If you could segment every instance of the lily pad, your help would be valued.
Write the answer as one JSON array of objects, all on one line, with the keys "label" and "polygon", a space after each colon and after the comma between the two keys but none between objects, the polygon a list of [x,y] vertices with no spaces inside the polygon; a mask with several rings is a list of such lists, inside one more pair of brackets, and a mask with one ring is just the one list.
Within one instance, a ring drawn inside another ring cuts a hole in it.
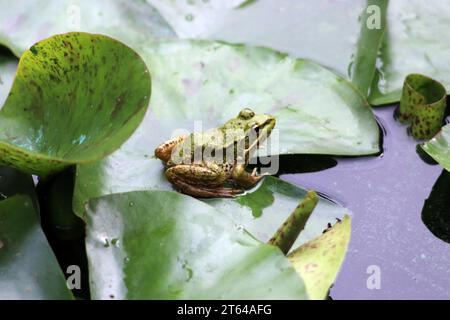
[{"label": "lily pad", "polygon": [[91,296],[95,299],[306,299],[305,289],[302,281],[288,261],[278,248],[258,242],[242,228],[238,227],[226,216],[203,202],[174,192],[164,191],[146,191],[111,195],[91,200],[87,207],[87,250],[89,261],[91,285]]},{"label": "lily pad", "polygon": [[[242,43],[269,47],[298,57],[311,59],[333,69],[352,80],[362,93],[367,94],[375,75],[378,53],[384,36],[387,0],[361,0],[334,2],[326,0],[311,1],[307,0],[282,0],[272,1],[268,0],[248,1],[184,1],[170,2],[162,0],[149,0],[161,13],[176,32],[178,37],[227,41],[231,43]],[[270,11],[270,25],[266,22]]]},{"label": "lily pad", "polygon": [[132,46],[156,37],[173,37],[174,33],[157,11],[146,1],[114,0],[116,1],[102,0],[93,1],[85,0],[74,1],[70,0],[49,1],[41,0],[27,0],[26,4],[22,1],[11,2],[6,0],[0,0],[0,43],[8,47],[18,56],[35,43],[52,35],[74,31],[80,31],[94,33],[100,33],[112,37]]},{"label": "lily pad", "polygon": [[[211,199],[205,199],[204,201],[229,216],[236,223],[242,226],[261,241],[266,242],[269,240],[297,206],[307,196],[307,190],[300,188],[280,179],[273,177],[266,177],[260,185],[242,195],[232,199],[221,198]],[[333,223],[338,218],[342,218],[350,212],[341,206],[319,195],[317,205],[307,221],[305,228],[292,246],[295,248],[319,236],[326,227],[328,223]]]},{"label": "lily pad", "polygon": [[[296,57],[307,58],[332,68],[343,75],[349,75],[357,49],[361,26],[360,15],[364,12],[366,0],[340,1],[318,0],[314,1],[306,0],[269,0],[247,1],[243,0],[221,1],[182,1],[148,0],[161,14],[172,27],[180,38],[189,38],[227,41],[231,43],[242,43],[263,46],[291,54]],[[373,42],[369,45],[379,45]],[[378,50],[377,46],[374,51]]]},{"label": "lily pad", "polygon": [[448,171],[450,171],[450,124],[446,124],[436,136],[429,141],[423,144],[422,147],[430,156],[440,164]]},{"label": "lily pad", "polygon": [[19,195],[0,201],[0,299],[71,299],[72,295],[67,288],[64,276],[39,225],[38,215],[29,196]]},{"label": "lily pad", "polygon": [[327,295],[329,289],[334,282],[341,265],[344,259],[348,244],[350,240],[351,226],[351,219],[347,215],[341,222],[337,222],[333,227],[327,230],[324,234],[313,240],[303,245],[287,256],[295,268],[305,282],[307,292],[311,299],[320,300],[324,299]]},{"label": "lily pad", "polygon": [[437,0],[426,1],[414,0],[396,0],[389,2],[387,21],[387,31],[382,48],[379,61],[379,80],[373,84],[370,99],[371,103],[378,105],[396,102],[400,100],[403,82],[406,76],[411,73],[417,73],[426,75],[442,83],[449,92],[450,86],[450,65],[449,61],[450,49],[450,35],[447,31],[450,27],[450,2]]},{"label": "lily pad", "polygon": [[22,55],[11,91],[0,113],[0,161],[29,173],[45,175],[58,171],[67,166],[99,160],[117,149],[132,133],[140,123],[146,111],[150,97],[150,76],[145,64],[134,51],[117,41],[104,36],[84,33],[71,33],[55,36],[37,43]]},{"label": "lily pad", "polygon": [[99,162],[78,167],[75,191],[75,211],[80,215],[84,203],[90,198],[112,193],[156,188],[163,189],[170,188],[163,175],[163,167],[160,161],[152,156],[156,146],[174,135],[192,131],[197,120],[197,131],[217,126],[236,116],[243,107],[249,106],[259,113],[268,113],[276,116],[278,132],[272,132],[271,140],[280,147],[271,149],[271,155],[284,154],[324,154],[357,155],[373,154],[379,151],[379,129],[369,106],[362,95],[347,81],[324,68],[307,60],[296,59],[265,48],[229,45],[222,43],[202,41],[163,41],[150,44],[139,51],[152,71],[152,90],[151,109],[138,129],[119,151]]}]

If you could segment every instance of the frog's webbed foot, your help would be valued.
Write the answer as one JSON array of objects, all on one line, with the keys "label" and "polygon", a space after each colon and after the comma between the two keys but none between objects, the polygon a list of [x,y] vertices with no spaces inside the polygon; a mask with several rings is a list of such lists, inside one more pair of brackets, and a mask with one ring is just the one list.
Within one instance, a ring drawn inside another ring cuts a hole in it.
[{"label": "frog's webbed foot", "polygon": [[235,182],[239,185],[245,188],[250,188],[256,185],[264,176],[269,175],[265,173],[258,176],[256,172],[257,170],[255,167],[252,172],[253,173],[249,173],[245,170],[245,166],[242,164],[237,164],[233,169],[232,175],[231,176],[234,182]]}]

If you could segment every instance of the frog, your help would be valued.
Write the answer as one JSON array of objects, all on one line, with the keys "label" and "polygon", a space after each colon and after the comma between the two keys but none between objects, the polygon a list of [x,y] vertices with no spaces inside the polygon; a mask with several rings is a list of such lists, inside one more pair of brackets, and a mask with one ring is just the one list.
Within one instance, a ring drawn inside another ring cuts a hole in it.
[{"label": "frog", "polygon": [[177,136],[157,146],[154,152],[155,156],[162,161],[165,166],[165,177],[178,191],[194,197],[201,198],[234,197],[255,186],[266,174],[258,174],[255,167],[251,173],[246,170],[249,161],[260,147],[261,143],[269,137],[276,123],[275,117],[268,114],[258,114],[248,107],[242,109],[235,118],[229,120],[220,126],[203,131]]}]

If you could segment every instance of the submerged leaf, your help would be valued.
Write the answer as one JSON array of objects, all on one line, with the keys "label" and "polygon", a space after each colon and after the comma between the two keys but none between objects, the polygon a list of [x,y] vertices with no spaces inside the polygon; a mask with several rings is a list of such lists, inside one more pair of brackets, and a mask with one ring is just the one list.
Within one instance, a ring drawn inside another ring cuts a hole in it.
[{"label": "submerged leaf", "polygon": [[338,222],[331,228],[327,230],[324,234],[313,240],[303,245],[291,253],[288,257],[296,270],[305,282],[307,292],[311,299],[325,299],[329,289],[334,282],[341,265],[344,259],[348,244],[350,240],[351,228],[351,220],[349,216],[345,216],[343,220]]},{"label": "submerged leaf", "polygon": [[31,201],[28,196],[19,195],[0,201],[0,299],[71,299],[72,295],[67,288],[64,276],[48,243],[45,236],[40,228],[38,216]]},{"label": "submerged leaf", "polygon": [[236,226],[227,216],[202,202],[174,192],[162,191],[146,191],[111,195],[91,200],[87,208],[87,250],[89,261],[91,285],[91,296],[95,299],[307,299],[303,283],[289,262],[277,248],[261,243],[253,238],[243,229]]},{"label": "submerged leaf", "polygon": [[95,161],[100,159],[117,149],[134,131],[144,116],[150,97],[150,76],[145,64],[135,52],[119,42],[105,36],[82,33],[70,33],[52,37],[33,45],[21,58],[12,89],[0,113],[0,161],[29,173],[45,175],[58,171],[70,165]]},{"label": "submerged leaf", "polygon": [[450,124],[446,124],[436,136],[429,141],[423,144],[422,147],[430,156],[440,164],[448,171],[450,171]]}]

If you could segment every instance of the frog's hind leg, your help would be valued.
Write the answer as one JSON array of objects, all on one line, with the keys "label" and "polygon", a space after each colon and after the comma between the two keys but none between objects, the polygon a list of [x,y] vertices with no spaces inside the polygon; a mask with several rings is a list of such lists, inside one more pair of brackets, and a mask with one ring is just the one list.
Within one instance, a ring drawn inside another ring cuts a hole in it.
[{"label": "frog's hind leg", "polygon": [[172,152],[174,148],[185,140],[188,136],[186,135],[182,135],[169,140],[161,144],[156,148],[154,152],[156,157],[167,163],[170,160]]},{"label": "frog's hind leg", "polygon": [[205,186],[199,185],[195,185],[182,181],[178,181],[175,185],[177,189],[183,193],[194,197],[201,198],[216,198],[220,197],[225,198],[230,198],[234,197],[239,194],[245,191],[241,189],[222,187],[210,188]]},{"label": "frog's hind leg", "polygon": [[206,198],[217,197],[232,197],[242,192],[242,189],[222,187],[227,179],[227,174],[219,165],[202,163],[203,164],[193,164],[187,165],[181,164],[168,168],[165,172],[167,179],[178,189],[182,192],[197,197],[202,197]]}]

